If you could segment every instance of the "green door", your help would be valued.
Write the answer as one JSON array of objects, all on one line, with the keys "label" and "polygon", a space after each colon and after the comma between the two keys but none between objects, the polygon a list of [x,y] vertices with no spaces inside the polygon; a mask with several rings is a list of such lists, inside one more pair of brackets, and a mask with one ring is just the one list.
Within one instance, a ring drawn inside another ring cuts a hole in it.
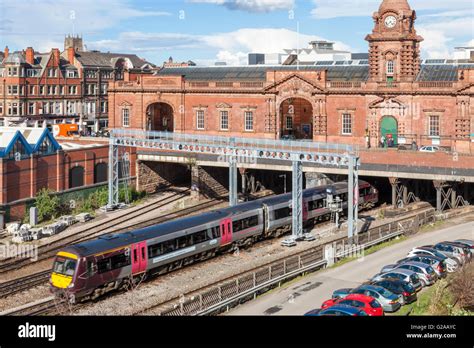
[{"label": "green door", "polygon": [[382,119],[381,126],[381,137],[384,137],[386,144],[390,138],[392,138],[394,142],[394,146],[398,144],[398,128],[397,121],[394,117],[388,116],[387,116]]}]

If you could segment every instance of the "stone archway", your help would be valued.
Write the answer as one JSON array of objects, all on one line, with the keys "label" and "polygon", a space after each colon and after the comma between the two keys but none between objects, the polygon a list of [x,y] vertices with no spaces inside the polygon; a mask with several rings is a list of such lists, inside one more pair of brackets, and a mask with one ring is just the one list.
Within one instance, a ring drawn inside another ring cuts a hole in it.
[{"label": "stone archway", "polygon": [[313,107],[312,103],[304,98],[298,97],[293,98],[287,98],[281,103],[279,108],[280,118],[280,133],[282,138],[299,139],[305,139],[312,140],[314,128],[313,119]]},{"label": "stone archway", "polygon": [[380,138],[384,140],[387,145],[389,144],[389,140],[393,138],[393,146],[396,146],[398,143],[398,122],[396,118],[392,116],[384,116],[381,118],[380,125]]},{"label": "stone archway", "polygon": [[153,131],[161,131],[174,132],[174,113],[173,108],[170,104],[163,102],[156,102],[148,105],[146,113],[147,119],[146,129]]}]

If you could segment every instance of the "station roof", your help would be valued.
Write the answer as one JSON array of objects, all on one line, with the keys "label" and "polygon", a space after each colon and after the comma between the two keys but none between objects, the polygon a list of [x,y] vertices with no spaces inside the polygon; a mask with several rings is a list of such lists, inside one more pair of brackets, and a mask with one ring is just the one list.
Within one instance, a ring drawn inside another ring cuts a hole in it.
[{"label": "station roof", "polygon": [[15,127],[0,127],[0,159],[9,156],[17,144],[22,144],[20,153],[24,156],[33,154],[39,152],[44,144],[47,144],[46,148],[53,152],[61,149],[61,147],[49,130],[45,128]]},{"label": "station roof", "polygon": [[[366,81],[369,76],[369,66],[364,64],[352,65],[328,65],[339,62],[317,62],[317,65],[301,65],[297,68],[296,66],[245,66],[231,67],[227,66],[219,67],[192,67],[164,68],[157,72],[156,75],[167,76],[184,76],[186,80],[193,81],[265,81],[267,72],[272,71],[294,71],[298,69],[301,71],[320,71],[327,70],[327,81]],[[474,68],[474,64],[462,64],[458,65],[442,64],[423,64],[416,81],[458,81],[457,73],[459,69]]]}]

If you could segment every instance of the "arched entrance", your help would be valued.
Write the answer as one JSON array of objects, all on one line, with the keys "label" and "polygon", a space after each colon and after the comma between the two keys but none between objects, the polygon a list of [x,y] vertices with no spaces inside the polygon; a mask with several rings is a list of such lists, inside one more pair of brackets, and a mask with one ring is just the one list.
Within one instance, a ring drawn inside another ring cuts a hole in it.
[{"label": "arched entrance", "polygon": [[389,146],[391,142],[390,141],[391,138],[393,141],[393,146],[396,146],[398,143],[398,124],[397,119],[391,116],[384,116],[381,121],[380,129],[381,135],[381,140],[385,140],[385,142],[384,146]]},{"label": "arched entrance", "polygon": [[280,106],[280,113],[281,117],[280,132],[282,138],[297,139],[313,139],[313,109],[311,103],[305,99],[301,98],[289,98],[282,102]]},{"label": "arched entrance", "polygon": [[161,102],[157,102],[152,104],[148,106],[146,114],[147,114],[147,130],[162,131],[174,132],[173,112],[173,108],[169,104]]},{"label": "arched entrance", "polygon": [[69,187],[70,189],[84,186],[84,176],[85,170],[84,172],[84,167],[80,166],[76,166],[76,167],[71,168],[69,175]]}]

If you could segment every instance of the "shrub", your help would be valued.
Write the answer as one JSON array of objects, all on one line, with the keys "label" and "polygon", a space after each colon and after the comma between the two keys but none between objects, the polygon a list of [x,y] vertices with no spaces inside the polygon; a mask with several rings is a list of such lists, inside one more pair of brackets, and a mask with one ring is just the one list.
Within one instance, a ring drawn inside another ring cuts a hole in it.
[{"label": "shrub", "polygon": [[60,211],[60,201],[58,197],[54,195],[52,191],[48,189],[41,189],[36,196],[35,205],[38,210],[38,218],[40,222],[45,221],[54,218],[59,215]]}]

